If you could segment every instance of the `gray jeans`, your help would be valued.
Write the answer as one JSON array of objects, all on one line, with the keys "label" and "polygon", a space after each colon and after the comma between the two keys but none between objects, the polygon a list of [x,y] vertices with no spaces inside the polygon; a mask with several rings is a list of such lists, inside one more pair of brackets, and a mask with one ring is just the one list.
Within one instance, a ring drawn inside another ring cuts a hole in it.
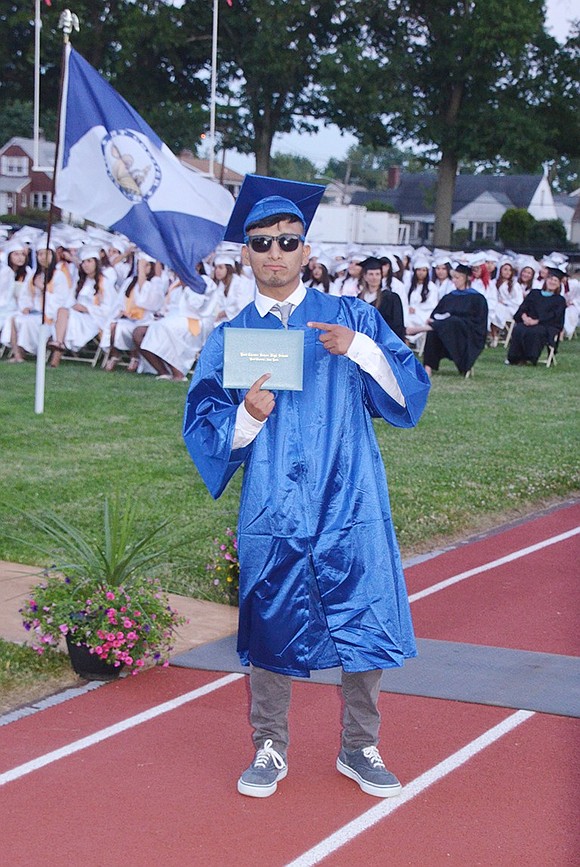
[{"label": "gray jeans", "polygon": [[[260,748],[266,739],[271,739],[276,750],[285,756],[289,743],[288,720],[292,682],[290,677],[251,665],[250,676],[251,699],[250,720],[253,730],[253,741],[256,749]],[[377,746],[379,738],[380,716],[378,702],[382,669],[353,673],[342,672],[343,715],[342,720],[342,747],[349,752],[372,745]]]}]

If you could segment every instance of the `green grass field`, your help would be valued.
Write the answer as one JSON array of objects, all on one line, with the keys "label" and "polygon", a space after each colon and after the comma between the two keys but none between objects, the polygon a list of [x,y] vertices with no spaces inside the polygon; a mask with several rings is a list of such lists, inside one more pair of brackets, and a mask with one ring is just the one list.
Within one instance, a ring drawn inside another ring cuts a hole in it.
[{"label": "green grass field", "polygon": [[[158,518],[171,517],[173,553],[163,579],[169,590],[213,599],[205,570],[214,537],[236,523],[241,473],[217,503],[208,495],[181,440],[182,415],[187,386],[129,374],[122,370],[110,375],[81,363],[64,363],[58,370],[46,370],[46,398],[44,415],[34,415],[35,363],[12,365],[0,360],[0,499],[1,507],[0,559],[47,566],[46,558],[30,547],[41,542],[18,511],[52,509],[85,530],[100,524],[103,497],[119,492],[138,502],[144,526],[151,526]],[[578,423],[580,339],[562,344],[556,368],[506,367],[503,349],[486,349],[476,365],[475,378],[464,381],[448,361],[434,378],[429,403],[418,428],[406,432],[377,422],[376,427],[388,474],[394,519],[404,555],[439,545],[445,540],[471,533],[577,492],[580,486]]]}]

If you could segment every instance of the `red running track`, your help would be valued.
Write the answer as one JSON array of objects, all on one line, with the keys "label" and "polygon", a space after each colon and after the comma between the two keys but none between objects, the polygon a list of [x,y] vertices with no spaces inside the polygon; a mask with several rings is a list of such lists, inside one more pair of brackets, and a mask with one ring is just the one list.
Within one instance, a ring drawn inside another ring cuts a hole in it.
[{"label": "red running track", "polygon": [[[296,682],[291,713],[290,773],[273,797],[261,801],[237,795],[235,781],[251,757],[246,678],[234,676],[222,687],[0,785],[0,862],[8,867],[61,864],[104,867],[119,859],[126,865],[188,865],[278,867],[289,864],[376,865],[560,865],[578,864],[579,846],[576,809],[580,769],[573,759],[579,733],[579,720],[436,699],[382,694],[382,753],[406,786],[402,798],[383,801],[367,796],[333,767],[339,744],[340,694],[336,687]],[[569,576],[577,561],[572,538],[503,566],[475,576],[412,604],[418,635],[520,648],[528,633],[519,618],[541,625],[555,616],[549,605],[522,607],[530,592],[536,600],[545,590],[535,574],[549,575],[553,598],[566,601],[562,616],[566,619],[574,601]],[[0,728],[0,783],[4,773],[222,678],[220,674],[173,668],[152,671],[114,683]],[[408,571],[410,593],[576,526],[570,508],[441,555]],[[547,629],[537,633],[539,644],[524,648],[572,653],[572,647],[554,651]],[[502,722],[514,727],[492,740],[490,734]],[[511,610],[499,624],[495,618],[506,606]]]}]

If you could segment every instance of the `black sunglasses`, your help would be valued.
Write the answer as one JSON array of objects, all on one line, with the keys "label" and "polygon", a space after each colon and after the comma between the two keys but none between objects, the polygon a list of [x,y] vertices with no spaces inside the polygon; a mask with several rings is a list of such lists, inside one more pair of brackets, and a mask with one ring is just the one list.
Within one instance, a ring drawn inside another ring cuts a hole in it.
[{"label": "black sunglasses", "polygon": [[255,253],[266,253],[270,250],[273,240],[277,242],[279,249],[283,252],[293,252],[297,250],[300,243],[305,242],[305,237],[297,234],[282,234],[277,236],[263,235],[255,235],[247,238],[246,243]]}]

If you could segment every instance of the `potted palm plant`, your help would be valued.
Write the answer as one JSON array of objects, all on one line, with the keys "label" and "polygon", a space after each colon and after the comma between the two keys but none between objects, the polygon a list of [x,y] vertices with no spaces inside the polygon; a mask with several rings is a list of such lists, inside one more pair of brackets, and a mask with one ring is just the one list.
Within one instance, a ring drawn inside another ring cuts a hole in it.
[{"label": "potted palm plant", "polygon": [[124,669],[134,674],[151,664],[167,666],[176,628],[186,621],[171,606],[158,578],[150,572],[167,555],[167,548],[159,541],[169,522],[164,520],[145,533],[139,532],[135,507],[116,499],[104,501],[102,525],[96,535],[88,535],[53,513],[26,516],[47,539],[47,545],[38,548],[58,561],[44,572],[45,579],[32,588],[20,611],[25,629],[31,634],[33,646],[40,652],[48,646],[56,646],[65,638],[73,670],[87,679],[113,679]]}]

